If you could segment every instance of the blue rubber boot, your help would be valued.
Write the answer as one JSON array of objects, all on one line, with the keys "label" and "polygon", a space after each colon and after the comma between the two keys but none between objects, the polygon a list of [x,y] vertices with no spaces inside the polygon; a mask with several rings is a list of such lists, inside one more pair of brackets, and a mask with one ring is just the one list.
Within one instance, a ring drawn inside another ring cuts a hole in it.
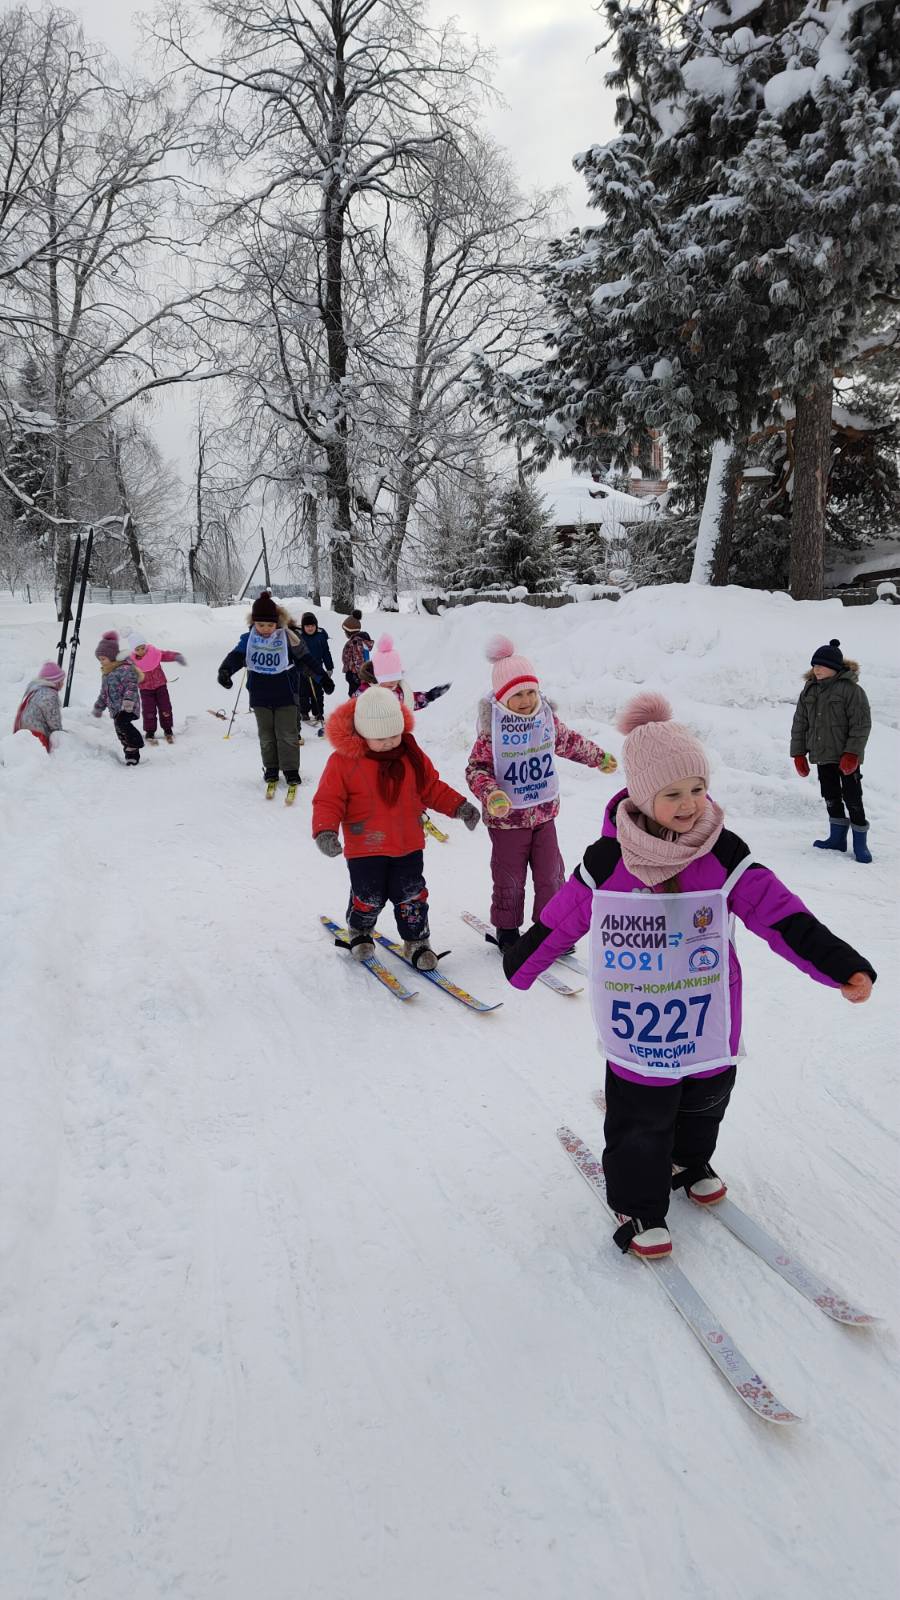
[{"label": "blue rubber boot", "polygon": [[861,827],[853,826],[853,849],[855,858],[858,862],[866,864],[871,863],[873,858],[869,850],[867,841],[868,825]]},{"label": "blue rubber boot", "polygon": [[845,853],[847,849],[847,841],[850,824],[847,820],[835,819],[830,819],[830,834],[828,839],[814,841],[814,847],[825,850],[831,850]]}]

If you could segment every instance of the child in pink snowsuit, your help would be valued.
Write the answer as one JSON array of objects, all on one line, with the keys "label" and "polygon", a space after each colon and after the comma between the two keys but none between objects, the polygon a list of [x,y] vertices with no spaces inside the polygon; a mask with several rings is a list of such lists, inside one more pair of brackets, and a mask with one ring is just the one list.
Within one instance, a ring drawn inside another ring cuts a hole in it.
[{"label": "child in pink snowsuit", "polygon": [[158,718],[167,743],[174,743],[173,722],[173,713],[165,674],[162,667],[163,662],[175,662],[186,666],[186,661],[182,653],[162,650],[151,645],[140,634],[132,634],[128,637],[132,647],[130,658],[143,674],[140,690],[143,730],[147,740],[155,742]]},{"label": "child in pink snowsuit", "polygon": [[554,822],[559,810],[559,786],[555,760],[559,755],[609,774],[616,772],[616,759],[583,736],[566,727],[541,694],[538,677],[529,659],[515,654],[512,642],[500,635],[489,642],[486,653],[492,663],[492,696],[480,701],[476,740],[469,757],[465,778],[471,791],[482,803],[484,823],[491,835],[493,894],[490,917],[501,949],[517,942],[524,917],[527,872],[530,864],[534,885],[534,919],[562,885],[565,873]]}]

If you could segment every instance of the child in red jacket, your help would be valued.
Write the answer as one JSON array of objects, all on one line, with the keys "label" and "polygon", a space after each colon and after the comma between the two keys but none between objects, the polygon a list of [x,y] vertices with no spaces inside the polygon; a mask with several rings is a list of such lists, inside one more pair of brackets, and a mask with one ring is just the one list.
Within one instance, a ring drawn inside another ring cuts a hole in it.
[{"label": "child in red jacket", "polygon": [[438,960],[429,943],[428,893],[423,874],[424,834],[420,817],[428,807],[463,821],[470,830],[477,826],[478,810],[443,781],[412,735],[414,716],[389,690],[374,686],[356,701],[348,701],[329,717],[325,731],[335,750],[326,765],[313,802],[312,831],[317,847],[329,858],[342,853],[337,828],[342,827],[351,888],[348,916],[351,954],[360,962],[374,955],[373,930],[387,900],[393,902],[397,926],[408,958],[421,970],[433,971]]}]

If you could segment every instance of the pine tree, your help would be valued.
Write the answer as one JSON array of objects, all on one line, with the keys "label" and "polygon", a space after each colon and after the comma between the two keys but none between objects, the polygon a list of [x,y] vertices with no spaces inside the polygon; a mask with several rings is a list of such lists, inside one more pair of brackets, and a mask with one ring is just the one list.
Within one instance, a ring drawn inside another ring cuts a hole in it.
[{"label": "pine tree", "polygon": [[477,589],[523,587],[530,593],[546,592],[556,586],[558,570],[554,530],[540,495],[530,483],[515,482],[506,486],[497,496],[478,541],[461,576],[460,587]]},{"label": "pine tree", "polygon": [[[744,0],[689,0],[677,7],[663,0],[607,0],[605,12],[615,41],[617,65],[607,81],[619,90],[618,137],[576,159],[605,226],[578,231],[555,246],[545,277],[553,318],[550,359],[507,386],[503,401],[541,461],[559,453],[593,466],[600,429],[614,437],[622,464],[648,427],[663,429],[677,454],[722,441],[737,443],[780,415],[794,422],[797,457],[792,504],[792,593],[806,597],[820,593],[833,374],[861,331],[875,297],[900,293],[900,109],[894,89],[900,65],[900,15],[892,0],[823,0],[815,9],[798,0],[762,0],[749,11]],[[485,374],[487,403],[498,386]]]},{"label": "pine tree", "polygon": [[49,552],[52,542],[52,526],[41,513],[41,508],[52,509],[53,478],[53,444],[47,429],[37,424],[46,411],[46,389],[40,369],[30,355],[23,365],[17,389],[12,432],[7,449],[6,472],[18,490],[31,501],[31,506],[16,497],[10,497],[10,512],[23,542],[29,546],[35,556]]}]

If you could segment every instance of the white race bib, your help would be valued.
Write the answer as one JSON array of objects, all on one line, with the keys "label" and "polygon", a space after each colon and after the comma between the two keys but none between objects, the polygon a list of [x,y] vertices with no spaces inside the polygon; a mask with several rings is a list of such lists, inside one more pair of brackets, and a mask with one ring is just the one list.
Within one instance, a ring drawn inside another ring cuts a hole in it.
[{"label": "white race bib", "polygon": [[529,717],[518,716],[495,700],[492,704],[492,745],[495,783],[508,796],[514,809],[523,809],[557,799],[559,792],[559,781],[555,763],[556,728],[552,711],[543,699],[536,715]]},{"label": "white race bib", "polygon": [[698,893],[648,894],[594,890],[590,939],[590,980],[592,1009],[598,1036],[609,1060],[642,1076],[674,1079],[734,1064],[738,1055],[730,1049],[731,1017],[729,978],[729,916],[726,891],[717,889]]},{"label": "white race bib", "polygon": [[258,634],[255,629],[251,629],[246,646],[246,661],[248,670],[265,675],[272,675],[287,671],[290,663],[289,649],[286,631],[281,627],[267,639]]}]

